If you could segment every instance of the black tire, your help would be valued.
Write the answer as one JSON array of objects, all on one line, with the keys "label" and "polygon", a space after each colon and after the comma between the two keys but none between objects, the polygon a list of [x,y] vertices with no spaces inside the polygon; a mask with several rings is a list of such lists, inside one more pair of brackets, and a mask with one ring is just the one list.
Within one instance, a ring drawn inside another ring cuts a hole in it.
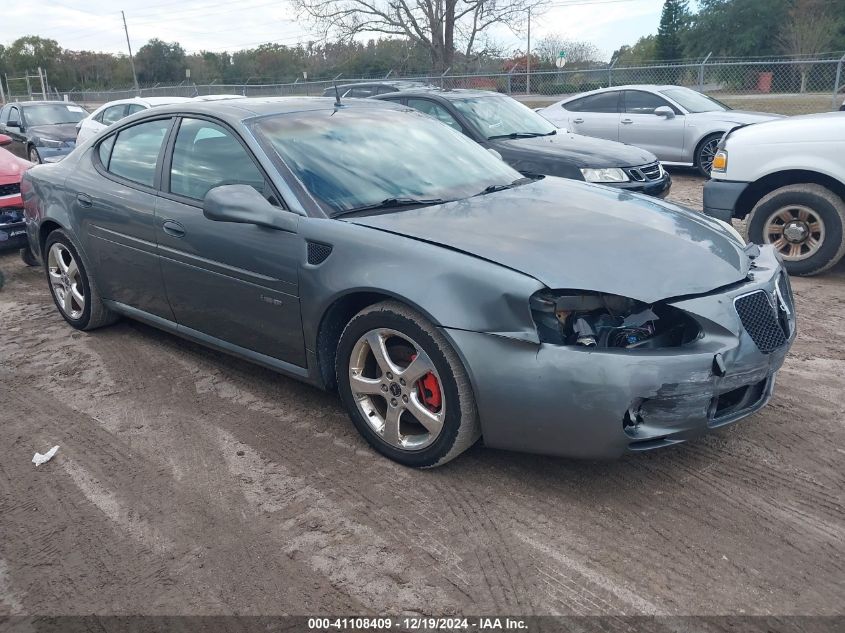
[{"label": "black tire", "polygon": [[712,158],[703,156],[707,148],[717,145],[724,133],[717,133],[706,136],[699,144],[696,148],[694,160],[699,173],[707,178],[711,177]]},{"label": "black tire", "polygon": [[0,289],[2,289],[5,283],[5,274],[0,269]]},{"label": "black tire", "polygon": [[845,254],[845,201],[835,193],[818,184],[797,184],[783,187],[764,196],[754,207],[746,222],[746,240],[760,244],[765,243],[764,229],[766,221],[773,213],[790,205],[798,205],[809,208],[823,221],[825,232],[824,237],[817,251],[804,259],[783,262],[786,269],[791,275],[808,276],[821,273],[836,265]]},{"label": "black tire", "polygon": [[[60,314],[74,328],[87,331],[112,324],[118,319],[117,315],[106,307],[102,301],[92,270],[69,236],[64,230],[56,229],[49,234],[45,242],[43,260],[44,270],[51,296]],[[62,308],[50,280],[49,263],[49,253],[52,246],[59,243],[71,253],[79,269],[79,277],[82,284],[85,301],[85,305],[78,318],[71,318]]]},{"label": "black tire", "polygon": [[30,162],[37,164],[41,164],[42,162],[40,155],[36,147],[30,146],[28,150],[28,158]]},{"label": "black tire", "polygon": [[32,252],[32,251],[27,245],[27,247],[20,249],[20,256],[22,260],[27,266],[31,267],[35,267],[39,266],[39,263]]},{"label": "black tire", "polygon": [[[357,314],[346,326],[339,341],[336,360],[336,376],[341,399],[353,423],[361,434],[378,452],[403,465],[419,468],[429,468],[441,465],[455,458],[475,443],[481,435],[475,400],[468,376],[457,354],[443,335],[423,316],[397,301],[385,301],[366,308]],[[442,429],[431,445],[419,450],[400,449],[390,445],[370,426],[357,406],[350,384],[349,366],[354,347],[361,337],[369,332],[381,328],[390,329],[412,338],[431,359],[440,378],[446,410]]]}]

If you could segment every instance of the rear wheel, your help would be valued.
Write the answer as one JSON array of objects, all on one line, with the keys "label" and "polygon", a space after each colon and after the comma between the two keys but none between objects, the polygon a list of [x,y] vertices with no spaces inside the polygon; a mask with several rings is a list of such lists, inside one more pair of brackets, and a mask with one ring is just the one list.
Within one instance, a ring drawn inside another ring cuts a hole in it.
[{"label": "rear wheel", "polygon": [[384,455],[407,466],[426,468],[446,463],[471,446],[481,434],[474,398],[467,375],[459,358],[443,335],[422,316],[398,302],[386,301],[364,309],[353,318],[342,333],[338,347],[336,371],[340,395],[355,426],[373,447]]},{"label": "rear wheel", "polygon": [[28,245],[20,250],[20,256],[22,260],[27,266],[34,267],[38,266],[39,264],[38,260],[35,257]]},{"label": "rear wheel", "polygon": [[746,225],[746,233],[749,241],[773,245],[780,255],[788,272],[795,275],[811,275],[820,273],[834,266],[845,254],[845,201],[829,189],[817,184],[797,184],[780,188],[763,197],[753,208]]},{"label": "rear wheel", "polygon": [[82,330],[90,330],[113,323],[118,317],[103,304],[95,280],[70,238],[63,230],[57,229],[49,234],[45,243],[45,271],[53,299],[63,318],[73,327]]},{"label": "rear wheel", "polygon": [[722,133],[710,135],[704,138],[699,145],[696,152],[695,163],[700,173],[709,179],[711,173],[713,160],[718,150],[718,146]]},{"label": "rear wheel", "polygon": [[40,164],[42,162],[39,154],[36,147],[30,146],[28,153],[29,157],[29,161],[36,164]]}]

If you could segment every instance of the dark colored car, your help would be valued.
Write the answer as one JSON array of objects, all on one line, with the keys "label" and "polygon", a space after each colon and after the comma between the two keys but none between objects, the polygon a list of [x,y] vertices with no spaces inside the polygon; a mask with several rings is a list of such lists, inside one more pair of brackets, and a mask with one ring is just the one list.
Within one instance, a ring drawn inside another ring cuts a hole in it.
[{"label": "dark colored car", "polygon": [[391,81],[366,82],[337,85],[337,91],[333,85],[325,89],[323,93],[324,97],[336,97],[336,92],[342,98],[363,98],[405,90],[417,90],[434,89],[435,86],[421,82],[397,80]]},{"label": "dark colored car", "polygon": [[20,193],[20,183],[24,172],[31,167],[31,163],[3,149],[11,144],[11,140],[8,136],[0,134],[0,250],[28,247],[23,212],[23,205]]},{"label": "dark colored car", "polygon": [[743,418],[766,405],[796,329],[788,280],[771,247],[746,247],[733,229],[700,213],[624,191],[552,177],[526,178],[465,136],[416,111],[374,100],[349,100],[338,108],[330,98],[239,99],[165,106],[127,117],[83,144],[61,162],[27,171],[22,184],[30,245],[45,264],[46,280],[60,313],[74,328],[90,330],[127,316],[327,389],[337,388],[355,427],[379,452],[408,466],[429,467],[448,461],[482,437],[489,446],[580,457],[610,457],[677,444]]},{"label": "dark colored car", "polygon": [[71,102],[55,101],[12,102],[6,105],[0,110],[0,132],[10,137],[13,141],[9,146],[9,151],[34,163],[41,163],[48,157],[64,156],[73,150],[76,144],[77,124],[89,114],[81,107]]},{"label": "dark colored car", "polygon": [[570,133],[557,127],[532,110],[512,98],[495,92],[468,90],[427,90],[385,94],[375,98],[401,103],[431,115],[485,147],[495,151],[511,166],[526,175],[539,174],[592,182],[664,198],[671,188],[671,178],[654,155],[648,151],[629,145]]}]

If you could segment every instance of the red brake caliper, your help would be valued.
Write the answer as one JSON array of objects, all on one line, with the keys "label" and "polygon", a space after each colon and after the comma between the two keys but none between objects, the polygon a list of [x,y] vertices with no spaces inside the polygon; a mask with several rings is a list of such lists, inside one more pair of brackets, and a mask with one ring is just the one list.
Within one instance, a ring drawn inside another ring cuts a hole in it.
[{"label": "red brake caliper", "polygon": [[[431,371],[418,381],[417,384],[423,402],[433,413],[440,409],[442,402],[442,397],[440,388],[437,379]],[[416,357],[416,353],[411,358],[412,362]]]}]

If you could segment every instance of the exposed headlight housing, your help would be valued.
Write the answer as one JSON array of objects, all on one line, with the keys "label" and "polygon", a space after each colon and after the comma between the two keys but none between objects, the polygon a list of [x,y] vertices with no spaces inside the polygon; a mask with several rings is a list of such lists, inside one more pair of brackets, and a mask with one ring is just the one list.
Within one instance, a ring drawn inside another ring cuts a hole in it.
[{"label": "exposed headlight housing", "polygon": [[660,303],[648,304],[622,296],[585,291],[565,291],[543,290],[531,295],[530,305],[540,341],[546,343],[596,349],[656,349],[678,347],[693,341],[701,335],[701,326],[685,312],[667,304]]},{"label": "exposed headlight housing", "polygon": [[718,151],[714,157],[712,165],[712,171],[721,172],[725,172],[727,168],[728,162],[728,156],[727,151],[723,149]]},{"label": "exposed headlight housing", "polygon": [[60,147],[64,145],[64,141],[59,140],[40,137],[37,140],[36,144],[40,146],[49,147]]},{"label": "exposed headlight housing", "polygon": [[580,170],[585,181],[593,183],[611,183],[628,182],[630,179],[622,168],[582,168]]}]

